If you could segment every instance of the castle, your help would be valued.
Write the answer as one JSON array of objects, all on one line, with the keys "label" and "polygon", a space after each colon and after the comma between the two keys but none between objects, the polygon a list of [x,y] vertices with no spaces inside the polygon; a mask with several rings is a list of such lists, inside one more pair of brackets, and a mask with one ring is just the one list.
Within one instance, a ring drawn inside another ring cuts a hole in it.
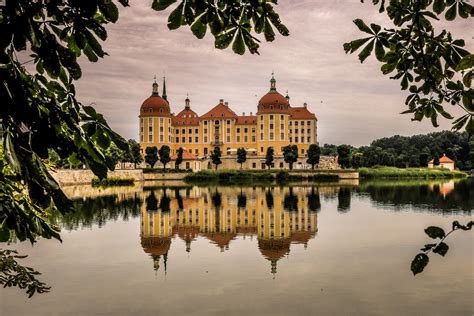
[{"label": "castle", "polygon": [[[139,123],[140,129],[139,134],[140,144],[143,154],[146,147],[168,145],[172,155],[176,155],[177,150],[181,147],[185,150],[184,160],[188,161],[185,165],[193,169],[198,169],[190,161],[205,161],[215,147],[219,147],[225,159],[235,157],[238,148],[245,148],[250,159],[245,168],[250,169],[259,169],[263,166],[259,159],[264,157],[269,146],[274,149],[276,167],[284,168],[285,164],[281,158],[283,147],[293,144],[298,145],[298,153],[303,162],[310,144],[317,144],[317,118],[308,108],[306,103],[300,107],[291,106],[289,95],[284,96],[277,91],[275,77],[271,77],[269,90],[258,102],[256,115],[239,115],[230,108],[228,103],[221,99],[218,104],[204,114],[199,115],[191,109],[190,99],[186,97],[184,109],[177,114],[172,113],[166,92],[166,81],[163,81],[162,96],[159,95],[158,85],[155,80],[152,86],[152,95],[145,100],[140,108]],[[233,167],[229,159],[229,165],[224,167]]]}]

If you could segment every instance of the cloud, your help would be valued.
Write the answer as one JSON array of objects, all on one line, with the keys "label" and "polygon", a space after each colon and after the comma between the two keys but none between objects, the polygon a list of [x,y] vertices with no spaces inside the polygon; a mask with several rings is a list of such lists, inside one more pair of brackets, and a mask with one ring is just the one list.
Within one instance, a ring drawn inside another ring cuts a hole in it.
[{"label": "cloud", "polygon": [[[229,49],[222,51],[214,48],[213,38],[208,34],[201,40],[196,39],[187,26],[170,32],[166,25],[168,12],[154,12],[147,1],[133,2],[129,8],[121,8],[118,24],[108,26],[109,37],[103,46],[110,56],[92,65],[83,58],[83,77],[77,84],[78,96],[84,104],[95,102],[97,109],[105,115],[111,126],[127,138],[137,138],[139,109],[142,102],[150,95],[153,76],[161,77],[166,74],[168,95],[173,113],[183,109],[185,96],[189,93],[192,108],[201,115],[217,104],[220,98],[224,98],[236,112],[256,112],[258,99],[268,91],[271,72],[275,71],[279,92],[289,90],[292,105],[300,105],[306,101],[319,118],[318,127],[320,143],[349,143],[355,145],[366,144],[376,138],[397,134],[407,135],[435,131],[429,121],[418,123],[411,122],[409,117],[398,114],[405,109],[404,102],[406,94],[400,90],[398,82],[389,79],[380,72],[380,64],[371,59],[361,65],[356,55],[346,55],[341,47],[343,43],[361,36],[351,20],[360,17],[367,21],[389,25],[385,16],[378,13],[377,8],[369,3],[362,4],[357,0],[321,1],[303,1],[289,0],[280,2],[277,8],[282,20],[290,30],[290,37],[277,36],[273,43],[262,42],[260,56],[248,54],[239,57]],[[468,21],[462,20],[446,25],[440,22],[440,27],[449,27],[455,36],[465,38],[471,50],[474,43],[467,37]],[[440,128],[450,128],[449,121],[443,121]]]}]

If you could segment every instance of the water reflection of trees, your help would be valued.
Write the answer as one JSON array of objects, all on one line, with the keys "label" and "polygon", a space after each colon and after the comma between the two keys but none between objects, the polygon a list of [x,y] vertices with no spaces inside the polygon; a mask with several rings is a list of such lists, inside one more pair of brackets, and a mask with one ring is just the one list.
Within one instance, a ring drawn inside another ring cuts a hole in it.
[{"label": "water reflection of trees", "polygon": [[60,223],[62,227],[68,230],[74,230],[83,227],[90,227],[95,224],[101,227],[109,220],[115,221],[119,219],[126,220],[139,216],[140,212],[141,199],[136,193],[131,196],[125,196],[119,195],[105,196],[90,198],[79,199],[73,200],[73,204],[76,211],[67,213],[63,216],[58,215],[53,218],[53,221]]},{"label": "water reflection of trees", "polygon": [[368,183],[356,189],[362,196],[369,196],[370,199],[385,208],[389,207],[394,210],[411,207],[416,211],[423,211],[447,213],[471,213],[474,208],[474,179],[468,179],[468,180],[457,182],[452,181],[443,183],[424,183],[417,185],[390,183]]},{"label": "water reflection of trees", "polygon": [[337,209],[339,213],[345,213],[349,212],[351,204],[351,189],[346,187],[341,187],[338,193],[338,202]]}]

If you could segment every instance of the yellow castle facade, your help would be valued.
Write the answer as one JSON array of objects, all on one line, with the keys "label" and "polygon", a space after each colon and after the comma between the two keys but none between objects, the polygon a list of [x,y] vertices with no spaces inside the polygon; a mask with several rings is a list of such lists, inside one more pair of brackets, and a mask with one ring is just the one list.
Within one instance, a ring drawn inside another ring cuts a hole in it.
[{"label": "yellow castle facade", "polygon": [[317,118],[308,108],[306,103],[300,107],[291,106],[288,94],[284,96],[276,90],[276,79],[272,76],[270,83],[270,90],[258,101],[256,114],[244,115],[238,115],[230,107],[228,103],[221,99],[218,104],[202,115],[198,115],[191,107],[190,99],[186,97],[184,108],[177,114],[172,113],[166,92],[166,81],[163,82],[163,91],[160,97],[157,81],[152,84],[152,95],[144,101],[140,108],[139,123],[139,137],[142,153],[146,147],[169,145],[172,156],[181,147],[189,154],[197,158],[207,157],[218,146],[224,156],[231,156],[236,154],[238,148],[245,148],[248,154],[260,157],[265,156],[267,149],[272,147],[276,156],[281,156],[283,147],[293,144],[298,145],[298,153],[301,157],[305,156],[310,144],[317,144]]}]

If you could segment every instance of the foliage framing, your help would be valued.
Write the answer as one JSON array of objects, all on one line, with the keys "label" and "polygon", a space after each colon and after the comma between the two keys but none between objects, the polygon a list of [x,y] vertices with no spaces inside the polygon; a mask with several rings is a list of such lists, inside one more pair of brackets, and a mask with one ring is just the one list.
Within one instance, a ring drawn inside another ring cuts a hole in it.
[{"label": "foliage framing", "polygon": [[373,23],[368,26],[362,19],[355,19],[354,22],[360,31],[370,35],[344,44],[345,53],[354,53],[360,49],[358,56],[362,63],[375,51],[376,59],[383,64],[381,70],[384,75],[393,74],[391,79],[400,80],[401,89],[410,91],[405,102],[409,109],[401,113],[413,113],[413,120],[420,121],[424,118],[430,118],[433,126],[438,127],[438,114],[447,119],[455,118],[445,110],[443,106],[449,104],[460,108],[466,113],[453,121],[453,130],[460,130],[464,128],[470,135],[474,134],[474,109],[473,98],[474,92],[471,86],[473,75],[474,55],[463,48],[465,44],[464,39],[454,39],[449,31],[443,30],[437,34],[432,24],[431,20],[440,20],[444,14],[444,20],[452,21],[458,16],[464,19],[473,18],[474,10],[467,0],[402,0],[398,1],[372,0],[374,5],[380,5],[380,13],[386,12],[393,24],[394,28],[385,28]]}]

